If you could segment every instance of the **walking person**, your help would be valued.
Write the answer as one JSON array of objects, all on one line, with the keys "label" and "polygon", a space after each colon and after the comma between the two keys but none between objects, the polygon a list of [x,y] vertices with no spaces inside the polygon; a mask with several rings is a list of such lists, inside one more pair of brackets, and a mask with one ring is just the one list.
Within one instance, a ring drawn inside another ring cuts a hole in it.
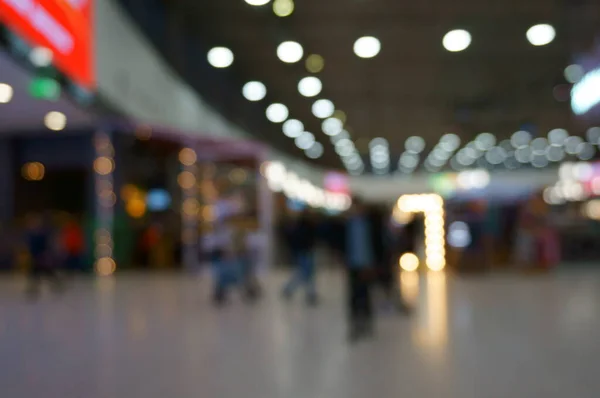
[{"label": "walking person", "polygon": [[306,292],[306,298],[307,304],[312,305],[318,304],[318,298],[316,290],[316,274],[314,254],[316,239],[315,235],[316,231],[313,221],[307,211],[303,211],[288,222],[284,227],[283,233],[295,268],[291,277],[284,287],[283,292],[283,297],[290,300],[294,293],[300,286],[304,285]]},{"label": "walking person", "polygon": [[380,245],[381,234],[374,233],[373,220],[369,217],[364,206],[359,200],[355,199],[346,222],[342,224],[339,232],[341,248],[346,266],[347,280],[348,333],[349,342],[355,342],[363,338],[373,336],[374,330],[373,307],[371,293],[371,283],[376,262],[376,251]]},{"label": "walking person", "polygon": [[63,290],[63,285],[58,275],[56,268],[56,257],[54,251],[54,237],[50,228],[44,223],[44,219],[37,215],[32,215],[28,217],[26,229],[26,243],[31,259],[31,264],[29,276],[29,284],[27,290],[28,297],[37,298],[39,295],[41,283],[44,278],[51,282],[54,290],[59,293]]}]

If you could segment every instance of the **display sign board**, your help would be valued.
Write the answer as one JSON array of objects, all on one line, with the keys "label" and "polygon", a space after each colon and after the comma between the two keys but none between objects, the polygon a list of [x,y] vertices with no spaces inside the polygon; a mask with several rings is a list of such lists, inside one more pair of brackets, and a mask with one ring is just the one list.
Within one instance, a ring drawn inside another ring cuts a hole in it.
[{"label": "display sign board", "polygon": [[95,78],[93,56],[93,31],[92,20],[93,0],[0,0],[0,22],[34,46],[43,46],[53,51],[53,62],[57,68],[76,83],[88,89],[93,89],[95,85]]}]

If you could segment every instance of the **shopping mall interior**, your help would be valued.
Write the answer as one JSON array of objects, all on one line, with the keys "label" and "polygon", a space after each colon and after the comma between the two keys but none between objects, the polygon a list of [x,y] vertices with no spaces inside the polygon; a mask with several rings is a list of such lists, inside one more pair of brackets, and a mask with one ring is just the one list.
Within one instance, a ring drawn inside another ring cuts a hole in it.
[{"label": "shopping mall interior", "polygon": [[600,2],[592,0],[512,0],[498,4],[462,0],[413,3],[394,0],[220,0],[0,0],[0,397],[248,397],[253,398],[410,396],[421,397],[598,397],[600,382],[594,374],[600,363],[600,40]]}]

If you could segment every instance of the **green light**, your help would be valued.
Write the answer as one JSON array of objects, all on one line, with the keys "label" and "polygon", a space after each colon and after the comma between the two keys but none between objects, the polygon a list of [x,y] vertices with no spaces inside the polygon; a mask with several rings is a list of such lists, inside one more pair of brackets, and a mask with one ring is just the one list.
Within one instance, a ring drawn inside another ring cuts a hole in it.
[{"label": "green light", "polygon": [[47,100],[52,101],[56,101],[60,98],[61,90],[59,83],[55,80],[50,78],[43,78],[37,77],[32,80],[29,87],[29,91],[30,95],[34,98]]}]

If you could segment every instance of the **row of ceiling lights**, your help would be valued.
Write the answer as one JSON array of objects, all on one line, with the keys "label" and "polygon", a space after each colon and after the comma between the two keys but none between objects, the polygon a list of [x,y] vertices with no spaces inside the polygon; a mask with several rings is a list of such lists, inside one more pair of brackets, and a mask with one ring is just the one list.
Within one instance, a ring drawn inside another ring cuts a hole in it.
[{"label": "row of ceiling lights", "polygon": [[[442,43],[445,49],[451,52],[459,52],[468,48],[472,41],[471,35],[468,31],[461,29],[457,29],[449,32],[443,38]],[[552,25],[546,24],[538,24],[529,28],[526,33],[526,37],[530,44],[537,46],[543,46],[552,42],[556,36],[556,32]]]},{"label": "row of ceiling lights", "polygon": [[[600,127],[593,127],[587,130],[587,141],[578,136],[570,136],[565,129],[552,129],[546,137],[533,138],[530,132],[524,131],[518,131],[513,134],[510,139],[497,143],[496,137],[490,133],[481,133],[472,141],[456,152],[460,145],[460,138],[454,134],[447,134],[442,137],[439,142],[429,154],[423,165],[428,172],[439,172],[449,161],[452,168],[456,170],[464,169],[475,165],[480,166],[482,162],[495,166],[503,164],[510,169],[515,169],[521,164],[530,164],[534,167],[539,168],[545,167],[554,162],[562,162],[568,155],[575,156],[581,160],[590,160],[596,155],[596,146],[600,144]],[[421,137],[413,136],[406,140],[404,153],[399,157],[398,170],[404,173],[409,174],[415,171],[419,164],[421,154],[425,148],[425,142]]]},{"label": "row of ceiling lights", "polygon": [[[44,123],[47,128],[54,131],[60,131],[65,128],[67,123],[67,119],[66,115],[61,112],[56,111],[52,111],[47,113],[44,117]],[[14,91],[11,85],[4,83],[0,83],[0,104],[7,104],[13,99]]]},{"label": "row of ceiling lights", "polygon": [[[334,103],[330,100],[321,98],[316,100],[311,107],[312,114],[317,118],[323,120],[321,125],[323,133],[330,137],[336,151],[349,171],[354,174],[361,173],[364,169],[364,164],[348,132],[344,127],[346,117],[342,111],[336,109]],[[282,130],[286,136],[295,140],[295,145],[304,151],[306,156],[312,159],[316,159],[322,156],[324,151],[323,145],[317,141],[313,133],[304,130],[304,125],[301,121],[294,119],[288,119],[290,114],[289,109],[282,103],[272,103],[266,109],[266,118],[273,123],[283,123]],[[276,52],[278,58],[285,63],[298,63],[304,56],[304,50],[299,43],[292,41],[285,41],[278,46]],[[225,68],[231,66],[234,61],[234,53],[226,47],[215,47],[209,51],[207,57],[210,64],[217,68]],[[316,97],[323,91],[323,84],[319,78],[311,75],[300,79],[297,86],[299,94],[310,99]],[[379,52],[380,46],[379,41],[372,37],[362,37],[355,44],[355,52],[359,57],[366,58],[373,57]],[[267,89],[264,83],[257,81],[249,81],[242,87],[242,94],[248,100],[254,102],[263,100],[267,94]],[[319,73],[323,68],[325,62],[319,54],[311,54],[306,59],[305,65],[307,70],[312,73]],[[262,2],[251,5],[263,5],[268,2]]]}]

